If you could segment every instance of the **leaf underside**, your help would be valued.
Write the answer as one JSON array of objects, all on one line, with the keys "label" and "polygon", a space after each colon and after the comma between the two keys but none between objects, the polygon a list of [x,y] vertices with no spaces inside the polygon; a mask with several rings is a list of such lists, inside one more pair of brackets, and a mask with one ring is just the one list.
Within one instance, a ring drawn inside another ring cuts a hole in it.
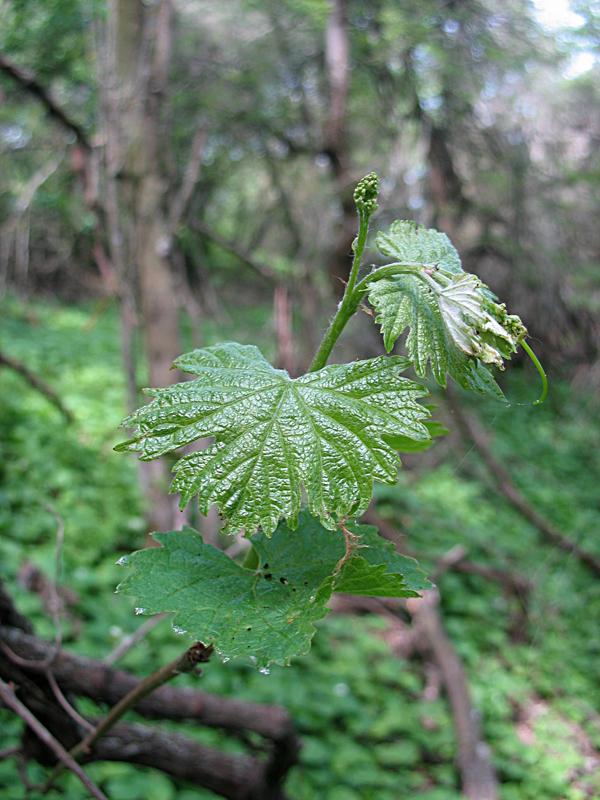
[{"label": "leaf underside", "polygon": [[404,221],[395,221],[387,233],[380,233],[376,240],[380,253],[399,262],[422,264],[424,269],[419,275],[405,274],[373,281],[369,290],[369,301],[376,310],[376,320],[381,328],[388,353],[405,330],[410,329],[405,344],[418,376],[425,376],[429,365],[437,383],[445,386],[447,373],[465,389],[504,398],[488,366],[494,365],[502,368],[504,359],[516,350],[519,338],[526,333],[519,318],[507,315],[504,307],[495,303],[491,294],[476,276],[464,272],[457,252],[445,234]]},{"label": "leaf underside", "polygon": [[332,529],[340,519],[364,512],[371,498],[373,480],[394,483],[400,461],[392,443],[396,436],[420,443],[431,438],[424,422],[429,412],[416,401],[426,393],[422,386],[400,376],[411,362],[397,355],[326,367],[293,380],[285,371],[273,368],[256,347],[228,343],[194,351],[177,359],[176,366],[195,375],[196,379],[163,389],[147,390],[154,400],[127,419],[124,424],[136,427],[136,435],[116,449],[139,451],[141,460],[151,460],[208,436],[214,440],[206,447],[182,457],[175,463],[172,490],[180,493],[182,507],[196,494],[201,512],[205,514],[214,502],[225,519],[225,532],[245,530],[248,535],[260,529],[269,536],[283,517],[294,527],[304,493],[309,511]]},{"label": "leaf underside", "polygon": [[333,592],[394,597],[416,596],[430,585],[415,561],[397,554],[392,545],[381,538],[373,526],[349,525],[349,529],[360,537],[360,547],[335,577],[333,572],[346,550],[342,532],[327,529],[305,511],[300,513],[298,530],[293,531],[282,521],[271,538],[258,533],[251,539],[259,557],[259,569],[246,569],[212,546],[204,544],[200,535],[192,529],[154,535],[161,546],[135,552],[125,560],[132,570],[117,590],[137,597],[138,613],[149,614],[171,612],[175,629],[207,644],[212,643],[223,658],[250,657],[261,667],[273,662],[287,665],[292,657],[308,652],[315,629],[315,623],[327,613],[326,605]]}]

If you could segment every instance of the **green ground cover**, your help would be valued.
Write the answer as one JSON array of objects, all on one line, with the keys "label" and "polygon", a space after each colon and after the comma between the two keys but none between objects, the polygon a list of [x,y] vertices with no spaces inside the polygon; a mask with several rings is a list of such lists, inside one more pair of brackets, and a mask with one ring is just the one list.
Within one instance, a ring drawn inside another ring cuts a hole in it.
[{"label": "green ground cover", "polygon": [[[425,568],[457,543],[466,546],[470,560],[514,570],[533,581],[528,627],[518,643],[511,632],[516,603],[483,578],[449,571],[439,581],[446,629],[469,671],[472,691],[502,784],[502,800],[581,800],[600,796],[600,761],[592,754],[600,748],[600,583],[572,557],[540,542],[536,532],[493,492],[476,452],[454,439],[442,445],[444,456],[431,471],[405,470],[396,487],[378,488],[378,512],[400,524]],[[68,428],[56,410],[12,372],[0,371],[0,574],[14,592],[21,610],[32,618],[40,635],[51,637],[54,629],[39,597],[22,587],[16,577],[27,560],[51,577],[54,570],[56,514],[65,522],[62,580],[78,597],[64,621],[66,647],[99,658],[139,624],[128,598],[113,592],[123,573],[116,559],[143,542],[143,521],[134,460],[113,453],[125,407],[115,310],[36,303],[28,306],[11,299],[0,308],[0,347],[39,373],[75,412],[76,424]],[[444,695],[429,699],[422,662],[398,660],[385,639],[386,621],[369,615],[350,619],[334,616],[323,622],[310,655],[265,676],[246,664],[211,662],[200,682],[205,690],[289,707],[304,741],[300,764],[290,775],[288,790],[292,800],[397,800],[401,798],[452,800],[459,797],[451,719]],[[517,404],[509,412],[497,404],[472,401],[494,436],[494,448],[531,502],[567,534],[590,550],[600,553],[600,431],[597,399],[555,378],[549,403],[539,409]],[[113,800],[187,800],[214,796],[174,783],[163,775],[118,764],[94,764],[87,770]],[[227,338],[257,341],[268,357],[273,351],[267,308],[238,309],[232,315],[203,327],[204,345]],[[123,665],[144,675],[181,651],[182,641],[163,622],[126,657]],[[12,800],[24,797],[12,760],[0,761],[0,797]],[[514,403],[525,403],[537,390],[518,371],[504,386]],[[215,731],[195,730],[190,734],[207,743],[237,751],[241,745]],[[0,728],[7,745],[16,740],[19,724],[0,710]],[[75,800],[84,796],[77,781],[66,776],[62,795]],[[41,777],[41,768],[32,766],[31,778]],[[193,685],[195,679],[183,675],[181,682]]]}]

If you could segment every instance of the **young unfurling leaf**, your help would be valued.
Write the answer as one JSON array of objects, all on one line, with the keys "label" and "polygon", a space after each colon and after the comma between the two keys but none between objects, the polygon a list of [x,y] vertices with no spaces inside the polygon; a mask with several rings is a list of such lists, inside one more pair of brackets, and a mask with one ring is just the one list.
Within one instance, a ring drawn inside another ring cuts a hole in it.
[{"label": "young unfurling leaf", "polygon": [[380,324],[386,348],[389,352],[405,329],[410,328],[405,347],[418,375],[425,376],[429,364],[438,383],[445,385],[447,372],[464,388],[501,395],[490,371],[490,367],[504,368],[504,359],[510,358],[527,332],[519,317],[508,315],[504,306],[497,303],[488,288],[474,275],[463,272],[458,254],[445,234],[403,221],[396,221],[387,233],[377,235],[377,246],[384,255],[421,268],[411,274],[400,274],[372,281],[368,296],[377,313],[376,321]]}]

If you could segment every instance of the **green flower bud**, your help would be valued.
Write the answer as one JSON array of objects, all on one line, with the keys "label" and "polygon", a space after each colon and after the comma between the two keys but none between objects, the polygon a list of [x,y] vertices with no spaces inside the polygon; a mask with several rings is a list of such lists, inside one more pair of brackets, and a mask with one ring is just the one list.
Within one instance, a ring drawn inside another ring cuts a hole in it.
[{"label": "green flower bud", "polygon": [[377,197],[379,189],[379,179],[377,173],[371,172],[359,181],[354,192],[354,201],[359,213],[369,216],[374,213],[378,206],[377,201]]}]

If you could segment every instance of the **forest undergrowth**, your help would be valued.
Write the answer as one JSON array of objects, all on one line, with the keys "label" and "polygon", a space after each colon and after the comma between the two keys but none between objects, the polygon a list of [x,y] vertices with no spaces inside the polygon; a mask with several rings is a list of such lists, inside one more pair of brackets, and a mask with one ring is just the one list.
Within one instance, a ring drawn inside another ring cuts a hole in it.
[{"label": "forest undergrowth", "polygon": [[[473,444],[453,433],[430,451],[424,471],[409,464],[395,487],[377,487],[377,513],[402,535],[425,569],[434,573],[442,556],[461,543],[470,561],[521,576],[528,585],[527,598],[513,596],[483,577],[443,568],[438,581],[444,625],[468,672],[474,702],[501,782],[501,800],[583,800],[600,796],[600,637],[593,623],[600,614],[599,580],[573,557],[540,541],[537,531],[498,495]],[[0,371],[0,574],[42,637],[55,636],[46,587],[55,573],[57,527],[64,528],[61,568],[63,640],[68,649],[101,659],[140,624],[127,598],[113,592],[121,576],[114,554],[129,552],[137,536],[142,546],[145,528],[134,462],[112,453],[125,407],[116,312],[101,305],[72,307],[7,299],[0,312],[0,347],[49,383],[76,418],[69,426],[53,406],[11,370]],[[201,679],[203,690],[288,707],[304,742],[299,765],[291,773],[287,786],[291,800],[395,800],[405,797],[433,800],[459,799],[452,720],[438,675],[418,654],[405,657],[401,628],[386,616],[366,612],[349,617],[340,611],[323,622],[311,654],[264,675],[243,664],[211,662]],[[477,399],[477,413],[491,437],[494,452],[528,500],[566,535],[590,551],[599,526],[600,436],[597,424],[599,402],[591,393],[573,392],[567,380],[554,375],[549,401],[533,413],[529,402],[537,389],[530,371],[515,369],[503,386],[513,408]],[[113,800],[191,800],[215,795],[178,784],[150,770],[107,762],[88,766],[89,774]],[[268,307],[235,308],[235,313],[203,326],[203,346],[224,338],[257,341],[268,357],[273,349]],[[181,646],[163,621],[125,656],[122,666],[145,675],[179,653]],[[15,800],[25,796],[12,760],[0,761],[0,797]],[[226,749],[245,749],[213,730],[171,725],[202,741]],[[0,721],[7,747],[18,736],[19,722],[1,710]],[[68,798],[84,797],[75,777],[67,777]],[[197,679],[182,675],[180,683],[197,685]]]}]

